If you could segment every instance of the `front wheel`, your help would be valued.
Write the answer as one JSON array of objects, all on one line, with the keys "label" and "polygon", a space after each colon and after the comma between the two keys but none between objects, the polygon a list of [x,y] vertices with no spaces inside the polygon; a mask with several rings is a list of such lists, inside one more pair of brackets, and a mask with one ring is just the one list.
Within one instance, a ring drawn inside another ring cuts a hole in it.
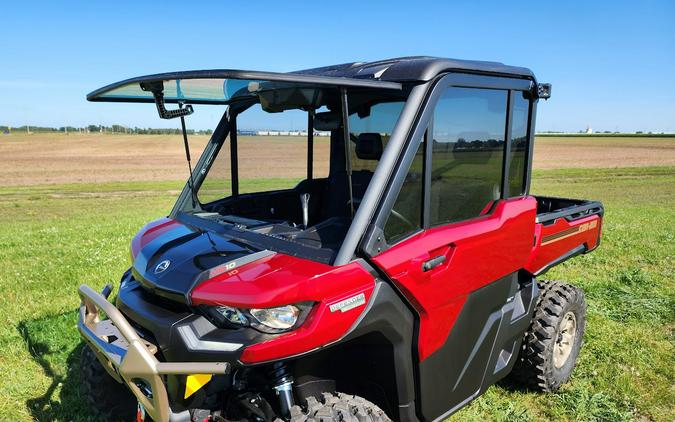
[{"label": "front wheel", "polygon": [[560,281],[542,281],[538,283],[541,292],[531,324],[524,336],[518,359],[511,374],[511,378],[529,388],[540,391],[551,392],[555,391],[570,378],[583,342],[586,320],[586,307],[583,290]]},{"label": "front wheel", "polygon": [[291,408],[291,422],[327,422],[331,421],[352,422],[392,422],[389,418],[378,406],[358,396],[341,393],[323,393],[321,398],[308,397],[306,401],[306,406],[302,407],[296,405]]},{"label": "front wheel", "polygon": [[119,383],[110,376],[98,360],[89,346],[85,344],[83,348],[80,363],[82,386],[83,393],[91,409],[101,420],[108,421],[130,421],[136,419],[137,407],[137,403],[136,399],[126,386]]}]

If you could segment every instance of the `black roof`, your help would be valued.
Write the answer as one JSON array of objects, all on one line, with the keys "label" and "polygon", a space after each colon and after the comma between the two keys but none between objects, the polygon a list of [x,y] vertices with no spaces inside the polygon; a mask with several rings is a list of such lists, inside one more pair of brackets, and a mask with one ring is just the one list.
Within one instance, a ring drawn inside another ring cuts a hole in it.
[{"label": "black roof", "polygon": [[383,81],[409,82],[416,81],[428,81],[440,73],[450,71],[511,76],[534,79],[534,74],[527,68],[506,65],[498,62],[453,59],[424,56],[413,56],[388,59],[372,62],[355,62],[303,70],[292,73],[320,76],[355,78],[371,78]]}]

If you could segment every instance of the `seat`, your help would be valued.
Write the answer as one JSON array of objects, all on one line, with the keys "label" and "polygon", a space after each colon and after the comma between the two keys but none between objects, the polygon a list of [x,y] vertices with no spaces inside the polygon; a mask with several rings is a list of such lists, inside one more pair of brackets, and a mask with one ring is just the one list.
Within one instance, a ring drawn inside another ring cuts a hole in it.
[{"label": "seat", "polygon": [[[355,153],[356,157],[361,160],[374,161],[379,161],[383,152],[383,144],[381,135],[378,133],[363,132],[356,138]],[[352,172],[352,190],[355,204],[358,204],[363,197],[373,176],[373,171],[369,170],[360,170]]]},{"label": "seat", "polygon": [[381,135],[377,133],[364,132],[359,135],[356,141],[355,153],[358,158],[362,160],[370,160],[379,161],[383,152],[383,144]]},{"label": "seat", "polygon": [[[325,205],[322,209],[322,221],[331,217],[349,217],[349,203],[346,172],[342,171],[336,171],[326,183],[324,196],[326,199]],[[360,160],[379,161],[383,152],[383,144],[381,135],[378,133],[371,133],[365,132],[358,135],[354,141],[355,145],[355,155]],[[358,170],[352,172],[352,192],[355,206],[357,206],[364,195],[373,175],[373,171],[369,170]],[[342,150],[341,142],[335,143],[335,137],[340,135],[335,130],[331,135],[332,154]],[[344,166],[344,160],[342,163],[338,163],[336,167]]]}]

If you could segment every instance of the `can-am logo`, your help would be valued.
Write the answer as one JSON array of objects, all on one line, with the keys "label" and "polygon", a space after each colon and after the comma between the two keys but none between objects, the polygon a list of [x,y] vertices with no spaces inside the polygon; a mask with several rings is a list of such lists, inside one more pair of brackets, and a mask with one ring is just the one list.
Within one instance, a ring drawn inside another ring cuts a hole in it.
[{"label": "can-am logo", "polygon": [[155,267],[154,272],[156,274],[162,273],[163,272],[169,267],[171,263],[170,260],[166,260],[162,261]]}]

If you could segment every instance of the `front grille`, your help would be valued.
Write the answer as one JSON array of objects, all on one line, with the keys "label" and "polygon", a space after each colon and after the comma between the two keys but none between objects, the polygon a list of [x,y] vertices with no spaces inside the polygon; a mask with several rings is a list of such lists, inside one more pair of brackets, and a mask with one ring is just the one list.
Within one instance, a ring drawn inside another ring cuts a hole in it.
[{"label": "front grille", "polygon": [[[136,283],[141,287],[138,293],[143,301],[153,305],[175,313],[181,313],[192,312],[189,306],[184,302],[185,298],[181,295],[159,292],[156,290],[135,279],[133,275],[129,275],[129,282]],[[175,296],[175,299],[171,298],[170,295]]]},{"label": "front grille", "polygon": [[192,312],[189,306],[182,302],[177,301],[159,294],[155,291],[152,291],[142,286],[141,291],[141,296],[143,300],[153,305],[157,306],[175,313],[181,313]]}]

